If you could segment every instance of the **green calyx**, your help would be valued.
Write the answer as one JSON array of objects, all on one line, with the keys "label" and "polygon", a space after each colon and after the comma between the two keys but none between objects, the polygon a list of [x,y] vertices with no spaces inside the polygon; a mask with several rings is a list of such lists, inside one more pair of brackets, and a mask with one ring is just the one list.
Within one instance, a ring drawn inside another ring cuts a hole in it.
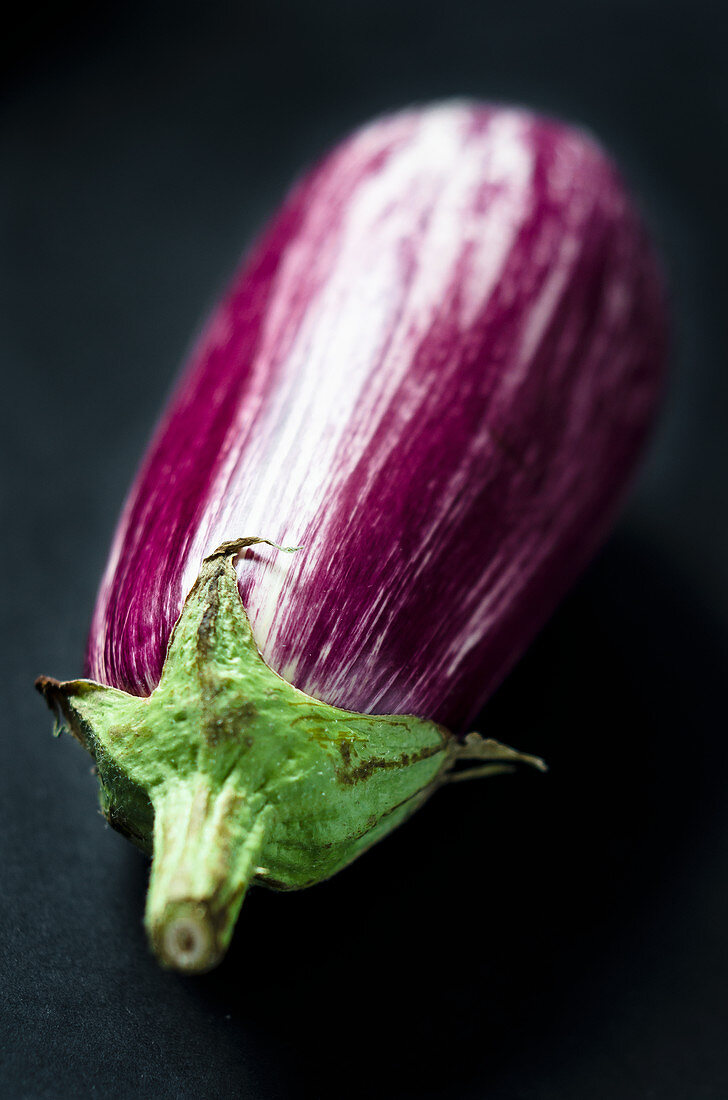
[{"label": "green calyx", "polygon": [[[462,743],[436,723],[409,716],[359,714],[328,705],[303,693],[269,669],[258,652],[238,589],[234,560],[248,546],[268,540],[249,538],[226,543],[206,559],[174,630],[158,687],[145,699],[85,679],[61,683],[43,676],[36,684],[57,715],[95,759],[100,780],[102,810],[110,823],[153,857],[145,920],[152,947],[163,965],[189,972],[208,970],[220,961],[229,943],[246,890],[253,881],[281,890],[306,887],[333,875],[402,822],[444,781],[509,771],[521,761],[543,768],[542,761],[471,733]],[[469,771],[453,770],[462,759],[480,762]]]}]

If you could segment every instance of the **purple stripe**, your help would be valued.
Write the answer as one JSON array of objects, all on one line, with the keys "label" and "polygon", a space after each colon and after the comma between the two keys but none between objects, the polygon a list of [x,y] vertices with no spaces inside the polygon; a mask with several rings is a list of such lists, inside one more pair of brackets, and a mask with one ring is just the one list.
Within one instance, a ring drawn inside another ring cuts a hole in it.
[{"label": "purple stripe", "polygon": [[272,667],[312,695],[360,711],[413,712],[462,729],[529,643],[605,533],[651,420],[663,366],[665,341],[660,281],[647,242],[615,169],[589,137],[519,111],[447,103],[382,119],[345,141],[296,188],[212,319],[158,431],[122,517],[96,608],[88,648],[87,673],[102,682],[146,695],[158,681],[168,637],[204,555],[226,539],[253,534],[305,546],[297,556],[251,551],[239,565],[240,587],[259,646]]}]

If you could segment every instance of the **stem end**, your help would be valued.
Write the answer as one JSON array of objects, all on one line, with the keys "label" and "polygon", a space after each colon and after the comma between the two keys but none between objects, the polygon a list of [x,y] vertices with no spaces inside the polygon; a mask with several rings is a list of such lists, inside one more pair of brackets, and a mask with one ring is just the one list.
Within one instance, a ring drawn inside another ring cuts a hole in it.
[{"label": "stem end", "polygon": [[185,973],[203,973],[215,967],[221,959],[224,952],[217,943],[214,926],[209,909],[203,902],[188,901],[175,903],[167,908],[161,921],[151,931],[151,937],[159,960],[166,967]]}]

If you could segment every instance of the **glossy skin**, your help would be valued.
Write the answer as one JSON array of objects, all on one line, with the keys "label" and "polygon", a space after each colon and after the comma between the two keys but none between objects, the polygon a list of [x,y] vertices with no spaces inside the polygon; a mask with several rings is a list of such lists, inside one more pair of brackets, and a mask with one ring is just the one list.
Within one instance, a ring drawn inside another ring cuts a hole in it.
[{"label": "glossy skin", "polygon": [[169,635],[206,554],[227,540],[253,535],[304,548],[293,556],[250,550],[238,565],[239,587],[259,647],[268,664],[297,687],[331,704],[367,713],[413,713],[462,730],[535,635],[604,535],[651,422],[664,362],[665,326],[660,281],[645,235],[612,164],[588,136],[524,111],[451,103],[389,116],[359,131],[333,151],[297,186],[251,255],[204,332],[149,450],[121,518],[94,614],[86,670],[92,679],[145,696],[157,685]]}]

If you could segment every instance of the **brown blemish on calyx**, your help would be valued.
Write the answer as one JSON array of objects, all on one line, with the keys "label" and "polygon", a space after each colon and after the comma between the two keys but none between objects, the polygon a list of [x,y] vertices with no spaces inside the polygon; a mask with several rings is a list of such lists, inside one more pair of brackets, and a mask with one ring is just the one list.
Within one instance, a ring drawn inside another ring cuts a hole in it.
[{"label": "brown blemish on calyx", "polygon": [[440,745],[423,748],[417,752],[405,753],[395,759],[380,757],[371,758],[353,766],[351,764],[351,746],[345,741],[339,747],[344,763],[343,767],[339,766],[335,767],[336,778],[343,784],[348,785],[370,778],[375,771],[405,768],[443,752],[444,747]]},{"label": "brown blemish on calyx", "polygon": [[219,693],[218,675],[215,664],[216,640],[216,630],[221,604],[221,585],[225,578],[226,561],[222,558],[207,583],[208,602],[200,619],[196,634],[195,668],[203,704],[203,713],[210,716],[203,721],[202,730],[206,743],[212,748],[224,742],[239,740],[241,745],[249,748],[253,742],[249,736],[244,736],[244,727],[258,717],[258,709],[252,700],[248,700],[235,710],[222,716],[215,714],[214,700]]}]

